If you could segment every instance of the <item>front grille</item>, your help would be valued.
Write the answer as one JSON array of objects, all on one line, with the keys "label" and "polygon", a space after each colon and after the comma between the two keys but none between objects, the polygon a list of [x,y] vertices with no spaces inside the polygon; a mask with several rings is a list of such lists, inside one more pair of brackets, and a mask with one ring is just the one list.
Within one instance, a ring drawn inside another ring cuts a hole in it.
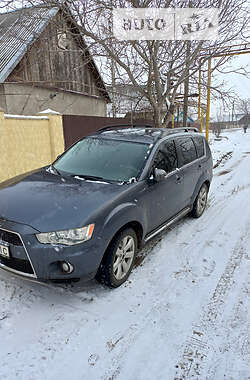
[{"label": "front grille", "polygon": [[15,258],[8,258],[0,257],[0,263],[8,267],[17,271],[29,274],[34,274],[34,272],[30,263],[28,260],[19,259]]},{"label": "front grille", "polygon": [[20,237],[16,234],[8,231],[2,230],[0,228],[0,240],[7,242],[10,244],[17,246],[22,246],[22,243]]}]

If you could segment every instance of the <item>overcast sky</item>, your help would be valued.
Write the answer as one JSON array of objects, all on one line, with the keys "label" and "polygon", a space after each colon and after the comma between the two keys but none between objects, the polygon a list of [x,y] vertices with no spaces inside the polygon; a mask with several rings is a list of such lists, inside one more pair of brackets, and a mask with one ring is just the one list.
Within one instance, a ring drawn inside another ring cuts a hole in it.
[{"label": "overcast sky", "polygon": [[[250,98],[250,76],[248,73],[248,77],[239,74],[233,73],[226,74],[219,74],[217,78],[221,81],[225,80],[226,84],[225,88],[229,90],[229,89],[233,89],[241,98]],[[250,53],[248,54],[240,55],[235,57],[231,64],[231,69],[242,67],[246,67],[246,70],[250,71]],[[218,102],[212,101],[211,108],[211,116],[215,116],[219,107]],[[228,69],[224,70],[228,72]],[[226,110],[225,113],[229,113]]]},{"label": "overcast sky", "polygon": [[[225,89],[233,89],[237,93],[239,97],[244,98],[250,98],[250,75],[248,75],[248,78],[239,74],[231,73],[226,74],[218,74],[217,78],[220,82],[224,81],[226,82]],[[234,68],[245,67],[250,72],[250,54],[245,54],[234,58],[230,63],[231,67],[228,69],[233,70]],[[212,99],[211,104],[211,117],[215,117],[221,107],[221,105],[219,102]],[[228,114],[230,110],[222,110],[223,113]],[[0,8],[0,13],[7,9]],[[216,81],[212,78],[212,85]],[[201,100],[205,103],[206,99]],[[104,75],[103,70],[101,70],[103,76]],[[0,3],[4,0],[0,0]]]}]

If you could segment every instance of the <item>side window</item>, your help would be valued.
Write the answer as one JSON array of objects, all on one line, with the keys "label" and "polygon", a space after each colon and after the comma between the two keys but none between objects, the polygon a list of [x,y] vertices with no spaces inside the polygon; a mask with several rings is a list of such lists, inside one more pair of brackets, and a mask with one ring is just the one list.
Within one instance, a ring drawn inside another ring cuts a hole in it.
[{"label": "side window", "polygon": [[167,165],[167,170],[166,170],[168,173],[175,170],[177,167],[177,155],[174,141],[172,140],[168,140],[164,143],[163,147],[163,151],[166,157]]},{"label": "side window", "polygon": [[191,137],[182,137],[176,139],[179,148],[180,160],[180,167],[189,163],[197,159],[197,155],[196,151],[195,146]]},{"label": "side window", "polygon": [[174,141],[173,140],[169,140],[162,144],[156,156],[154,161],[154,165],[156,168],[165,170],[168,173],[176,169],[177,167],[177,155]]},{"label": "side window", "polygon": [[198,136],[194,138],[193,139],[193,140],[195,144],[196,149],[198,157],[199,158],[203,156],[204,156],[205,152],[204,145],[204,139],[202,137]]},{"label": "side window", "polygon": [[163,150],[159,150],[154,160],[154,167],[160,169],[166,170],[166,163],[165,156],[162,151]]}]

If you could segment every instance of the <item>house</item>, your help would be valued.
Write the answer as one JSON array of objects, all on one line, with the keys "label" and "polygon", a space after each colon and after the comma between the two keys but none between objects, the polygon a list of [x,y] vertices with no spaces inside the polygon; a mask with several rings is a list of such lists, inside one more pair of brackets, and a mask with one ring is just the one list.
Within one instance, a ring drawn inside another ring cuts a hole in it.
[{"label": "house", "polygon": [[[183,123],[184,113],[182,112],[180,112],[179,115],[175,116],[174,121],[177,122]],[[187,116],[187,121],[188,125],[190,123],[194,123],[194,120],[189,116]]]},{"label": "house", "polygon": [[[153,121],[153,111],[148,99],[141,94],[138,90],[132,83],[128,84],[117,83],[113,86],[108,86],[107,88],[109,92],[112,103],[108,105],[107,112],[109,116],[117,116],[121,117],[123,116],[127,119],[134,121],[140,119],[144,119]],[[183,112],[180,112],[180,109],[183,109],[183,94],[177,94],[177,97],[174,102],[174,112],[176,116],[174,120],[175,122],[175,126],[183,126]],[[197,114],[197,102],[192,100],[188,100],[189,111],[193,109]],[[161,115],[163,121],[168,113],[168,109],[165,103],[162,108]],[[187,123],[194,123],[194,119],[188,116],[187,119]],[[195,123],[199,126],[201,123]],[[170,123],[172,127],[172,120]],[[143,87],[147,90],[146,86]]]},{"label": "house", "polygon": [[133,84],[116,83],[113,87],[109,86],[107,87],[112,103],[109,104],[107,108],[107,114],[110,116],[124,116],[132,110],[134,112],[143,111],[149,107],[149,103],[147,99],[143,98],[141,94],[135,87]]},{"label": "house", "polygon": [[34,114],[48,108],[55,110],[63,114],[82,115],[106,116],[106,109],[110,99],[103,81],[76,23],[61,9],[53,7],[36,6],[17,10],[12,12],[0,14],[0,106],[6,113],[17,114]]},{"label": "house", "polygon": [[217,121],[212,120],[210,124],[210,128],[213,129],[220,128],[224,129],[237,128],[242,126],[247,119],[247,115],[242,114],[238,114],[230,115],[232,114],[228,114],[226,115],[219,115],[221,116],[217,117]]},{"label": "house", "polygon": [[250,114],[246,114],[240,118],[239,123],[241,125],[249,125],[250,127]]}]

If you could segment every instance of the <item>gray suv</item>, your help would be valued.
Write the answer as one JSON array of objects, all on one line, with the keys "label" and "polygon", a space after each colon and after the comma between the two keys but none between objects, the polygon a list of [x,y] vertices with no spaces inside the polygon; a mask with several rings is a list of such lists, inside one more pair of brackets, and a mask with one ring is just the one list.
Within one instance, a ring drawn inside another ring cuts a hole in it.
[{"label": "gray suv", "polygon": [[17,177],[0,184],[0,268],[33,280],[42,281],[59,281],[95,278],[111,287],[118,287],[127,279],[133,267],[137,251],[148,241],[188,213],[197,218],[201,216],[205,209],[212,176],[212,159],[209,147],[204,137],[193,128],[159,129],[144,127],[118,127],[105,128],[79,141],[64,153],[51,165]]}]

